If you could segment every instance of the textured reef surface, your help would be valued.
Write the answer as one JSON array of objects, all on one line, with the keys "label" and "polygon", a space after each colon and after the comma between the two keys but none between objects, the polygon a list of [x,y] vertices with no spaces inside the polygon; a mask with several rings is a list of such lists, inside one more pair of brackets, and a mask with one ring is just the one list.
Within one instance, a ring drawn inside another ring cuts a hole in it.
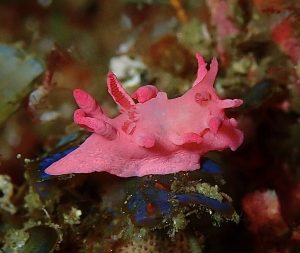
[{"label": "textured reef surface", "polygon": [[294,0],[92,0],[62,1],[40,0],[2,0],[0,4],[0,30],[0,252],[9,253],[83,253],[87,252],[96,253],[222,253],[226,252],[261,253],[300,253],[300,29],[300,0]]}]

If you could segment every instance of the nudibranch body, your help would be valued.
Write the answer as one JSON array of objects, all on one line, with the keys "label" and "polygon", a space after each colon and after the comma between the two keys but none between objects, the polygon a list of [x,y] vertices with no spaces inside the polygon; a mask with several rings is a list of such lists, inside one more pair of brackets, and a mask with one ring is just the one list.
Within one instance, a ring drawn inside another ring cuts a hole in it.
[{"label": "nudibranch body", "polygon": [[243,102],[238,99],[229,99],[221,100],[217,95],[213,86],[218,68],[217,60],[213,58],[208,71],[205,62],[200,54],[196,54],[198,65],[197,79],[193,82],[193,87],[180,97],[168,100],[167,94],[158,90],[155,86],[148,85],[140,88],[131,96],[125,91],[113,73],[109,72],[107,78],[108,91],[120,108],[120,114],[114,118],[109,118],[93,98],[87,93],[77,88],[74,92],[74,97],[80,109],[76,110],[74,114],[74,122],[92,132],[91,136],[79,147],[60,160],[49,166],[44,172],[53,175],[58,175],[72,173],[85,173],[105,171],[121,177],[142,176],[152,174],[167,174],[198,169],[200,165],[200,158],[209,151],[222,150],[229,147],[233,150],[237,149],[243,141],[243,133],[237,129],[237,123],[235,119],[226,117],[224,109],[240,106]]}]

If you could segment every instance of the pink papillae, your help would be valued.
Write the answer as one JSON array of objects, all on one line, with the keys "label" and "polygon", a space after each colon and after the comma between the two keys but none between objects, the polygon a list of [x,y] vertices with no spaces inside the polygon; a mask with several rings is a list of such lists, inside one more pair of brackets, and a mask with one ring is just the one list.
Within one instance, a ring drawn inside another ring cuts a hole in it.
[{"label": "pink papillae", "polygon": [[[208,71],[206,67],[206,63],[200,54],[196,54],[198,65],[197,77],[193,84],[192,88],[180,97],[173,99],[168,99],[167,94],[150,85],[139,88],[132,96],[128,95],[112,72],[108,72],[107,83],[109,92],[117,104],[121,107],[120,114],[114,118],[110,118],[104,114],[101,108],[91,96],[82,90],[76,89],[73,94],[79,107],[74,114],[74,122],[92,132],[91,136],[78,148],[46,169],[46,174],[57,175],[72,173],[85,173],[105,171],[121,177],[142,176],[152,174],[166,174],[194,170],[200,168],[200,159],[205,153],[215,150],[219,151],[228,148],[235,150],[240,146],[243,140],[243,133],[236,128],[237,124],[236,120],[227,118],[224,112],[225,108],[237,107],[243,103],[238,99],[229,99],[221,100],[217,95],[213,86],[218,68],[217,60],[213,58]],[[136,105],[132,98],[137,100]]]},{"label": "pink papillae", "polygon": [[207,65],[204,59],[201,54],[197,53],[196,52],[196,57],[198,64],[197,77],[192,86],[194,86],[198,84],[198,83],[202,81],[202,80],[205,76],[207,74],[207,70],[206,65]]},{"label": "pink papillae", "polygon": [[111,72],[109,72],[107,76],[107,82],[108,90],[110,94],[114,100],[120,107],[125,109],[128,110],[133,106],[134,106],[134,102],[132,99],[126,92],[123,88],[119,81],[117,79],[115,75]]},{"label": "pink papillae", "polygon": [[140,103],[143,103],[147,101],[152,98],[156,97],[156,96],[159,91],[155,86],[150,85],[146,85],[142,87],[141,87],[136,91],[133,93],[131,97],[135,99]]}]

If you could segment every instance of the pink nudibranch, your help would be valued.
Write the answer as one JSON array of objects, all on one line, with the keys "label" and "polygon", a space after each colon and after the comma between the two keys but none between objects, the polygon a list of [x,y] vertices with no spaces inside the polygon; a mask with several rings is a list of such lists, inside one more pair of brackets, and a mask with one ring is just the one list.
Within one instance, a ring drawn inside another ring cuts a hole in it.
[{"label": "pink nudibranch", "polygon": [[[240,146],[243,140],[243,134],[237,127],[237,121],[233,118],[226,118],[224,108],[237,107],[243,103],[241,99],[229,99],[221,100],[217,95],[213,86],[218,69],[218,64],[215,58],[211,62],[209,70],[206,69],[206,64],[201,54],[196,54],[198,65],[197,77],[191,89],[180,97],[168,100],[167,93],[159,91],[156,87],[148,85],[140,88],[131,96],[126,92],[114,74],[109,72],[107,78],[108,91],[121,110],[119,115],[114,118],[110,118],[106,115],[93,97],[87,93],[78,89],[74,90],[74,97],[79,107],[74,114],[74,122],[92,132],[91,136],[78,148],[60,160],[48,167],[45,172],[52,175],[58,175],[72,173],[108,172],[121,177],[142,176],[152,174],[166,174],[194,170],[200,168],[200,159],[205,153],[215,150],[219,151],[228,148],[235,150]],[[136,104],[133,99],[137,100]]]}]

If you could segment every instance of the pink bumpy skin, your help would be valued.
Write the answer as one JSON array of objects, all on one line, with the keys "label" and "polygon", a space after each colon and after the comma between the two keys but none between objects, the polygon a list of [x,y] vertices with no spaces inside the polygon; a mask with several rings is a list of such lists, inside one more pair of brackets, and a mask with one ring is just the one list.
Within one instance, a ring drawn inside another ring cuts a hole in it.
[{"label": "pink bumpy skin", "polygon": [[74,122],[92,132],[91,136],[78,148],[46,169],[46,174],[57,175],[72,173],[86,173],[104,171],[121,177],[142,176],[152,174],[165,174],[195,170],[200,167],[200,158],[209,151],[216,150],[220,151],[228,147],[235,151],[241,144],[243,140],[243,133],[237,129],[237,123],[235,119],[226,117],[223,109],[237,107],[242,104],[242,100],[236,99],[228,99],[222,100],[217,96],[213,86],[218,68],[217,60],[213,58],[208,71],[206,67],[206,63],[200,54],[196,54],[198,65],[197,77],[192,87],[183,96],[173,99],[168,99],[167,94],[158,90],[153,86],[140,87],[132,96],[139,102],[135,103],[132,97],[128,95],[112,72],[107,74],[107,84],[109,93],[121,109],[119,115],[113,119],[106,116],[93,97],[78,88],[74,92],[74,97],[80,109],[76,110],[74,114]]}]

